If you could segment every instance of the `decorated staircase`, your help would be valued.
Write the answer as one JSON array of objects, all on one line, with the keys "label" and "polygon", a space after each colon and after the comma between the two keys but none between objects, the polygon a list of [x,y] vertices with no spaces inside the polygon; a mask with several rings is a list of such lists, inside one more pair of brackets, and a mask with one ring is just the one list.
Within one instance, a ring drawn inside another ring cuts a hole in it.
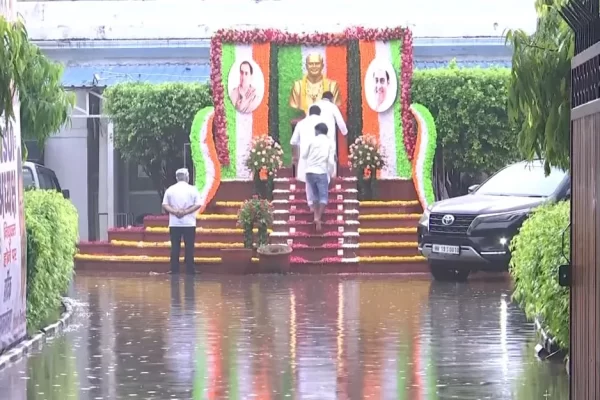
[{"label": "decorated staircase", "polygon": [[[305,184],[292,178],[280,178],[275,180],[274,199],[274,222],[270,237],[271,243],[286,243],[292,246],[292,272],[299,273],[413,273],[427,271],[424,259],[418,255],[416,239],[416,226],[422,210],[410,181],[380,181],[381,201],[358,202],[355,178],[336,178],[332,185],[322,231],[317,233],[306,201]],[[108,232],[108,242],[81,242],[76,260],[78,270],[143,272],[169,272],[170,247],[167,215],[145,217],[144,226],[112,229]],[[233,271],[221,262],[221,249],[243,248],[243,232],[236,224],[238,211],[243,199],[250,197],[252,192],[252,182],[238,182],[223,182],[215,199],[202,215],[198,215],[195,258],[197,270],[201,272],[229,274]]]},{"label": "decorated staircase", "polygon": [[329,202],[322,219],[324,221],[321,232],[317,232],[313,222],[314,217],[307,204],[306,197],[305,184],[294,179],[276,179],[273,204],[275,209],[274,214],[274,231],[271,235],[272,243],[287,243],[293,248],[292,265],[298,270],[321,272],[356,272],[358,264],[357,252],[358,248],[358,205],[356,183],[354,178],[336,178],[332,184],[329,195]]}]

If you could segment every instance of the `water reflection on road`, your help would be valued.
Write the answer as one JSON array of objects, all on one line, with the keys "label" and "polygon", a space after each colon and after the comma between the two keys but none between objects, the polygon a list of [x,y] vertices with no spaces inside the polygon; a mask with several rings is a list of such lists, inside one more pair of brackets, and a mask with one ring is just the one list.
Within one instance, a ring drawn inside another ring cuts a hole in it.
[{"label": "water reflection on road", "polygon": [[67,333],[44,347],[42,352],[0,373],[0,399],[20,400],[165,399],[394,399],[412,400],[463,399],[568,399],[568,382],[562,366],[537,362],[533,356],[534,334],[531,326],[510,300],[510,285],[504,281],[439,284],[427,280],[402,277],[360,277],[314,276],[172,279],[168,276],[105,277],[77,276],[73,297],[87,304]]}]

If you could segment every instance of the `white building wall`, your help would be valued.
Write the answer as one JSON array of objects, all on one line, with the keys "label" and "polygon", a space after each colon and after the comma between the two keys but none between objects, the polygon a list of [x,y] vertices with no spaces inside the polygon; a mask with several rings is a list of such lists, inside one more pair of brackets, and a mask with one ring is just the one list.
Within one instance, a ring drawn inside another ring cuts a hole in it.
[{"label": "white building wall", "polygon": [[159,39],[210,38],[216,30],[226,28],[279,28],[297,32],[308,31],[336,31],[352,25],[377,27],[410,25],[416,37],[454,37],[501,36],[506,28],[520,28],[533,32],[536,21],[533,1],[513,0],[420,0],[402,0],[391,2],[387,0],[277,0],[256,2],[249,0],[166,0],[146,1],[126,0],[122,1],[78,1],[18,2],[18,11],[25,18],[30,36],[35,40],[104,39]]},{"label": "white building wall", "polygon": [[[73,118],[55,135],[49,138],[46,143],[44,157],[45,165],[55,171],[63,189],[70,189],[71,200],[77,209],[79,216],[79,231],[81,240],[88,240],[88,205],[87,174],[88,169],[87,150],[87,123],[85,118]],[[86,100],[85,90],[76,90],[76,101],[78,106],[84,109]]]}]

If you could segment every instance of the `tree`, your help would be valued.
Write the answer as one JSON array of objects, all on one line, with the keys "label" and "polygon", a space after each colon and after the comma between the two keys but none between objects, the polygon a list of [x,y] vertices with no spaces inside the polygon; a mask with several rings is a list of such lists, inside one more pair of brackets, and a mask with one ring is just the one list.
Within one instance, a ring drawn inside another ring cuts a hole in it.
[{"label": "tree", "polygon": [[538,14],[537,29],[532,36],[521,30],[508,31],[507,40],[513,47],[512,68],[509,86],[509,95],[508,110],[511,121],[520,125],[518,146],[522,154],[529,160],[540,158],[545,160],[546,173],[549,173],[551,165],[569,169],[570,97],[570,66],[574,51],[574,35],[559,13],[559,7],[566,1],[562,0],[536,0],[536,9]]},{"label": "tree", "polygon": [[125,83],[111,87],[104,93],[106,110],[114,124],[114,140],[115,146],[126,160],[141,166],[152,181],[161,198],[168,186],[174,183],[176,170],[182,167],[184,144],[189,142],[189,136],[193,118],[199,109],[212,104],[212,98],[209,87],[203,84],[177,83],[156,84],[142,83]]},{"label": "tree", "polygon": [[74,97],[65,91],[61,85],[62,67],[59,63],[53,62],[43,55],[37,46],[30,42],[22,20],[12,23],[0,16],[0,35],[4,40],[4,45],[0,47],[0,113],[4,113],[5,122],[14,117],[13,102],[14,95],[18,92],[20,103],[21,129],[23,138],[37,140],[41,145],[50,136],[59,130],[62,125],[68,120],[70,109],[74,103]]},{"label": "tree", "polygon": [[48,137],[57,132],[69,118],[70,111],[74,104],[74,95],[65,91],[62,85],[61,80],[63,69],[62,65],[51,61],[34,45],[29,42],[24,51],[24,68],[18,84],[19,96],[21,104],[21,130],[24,138],[38,141],[42,145]]}]

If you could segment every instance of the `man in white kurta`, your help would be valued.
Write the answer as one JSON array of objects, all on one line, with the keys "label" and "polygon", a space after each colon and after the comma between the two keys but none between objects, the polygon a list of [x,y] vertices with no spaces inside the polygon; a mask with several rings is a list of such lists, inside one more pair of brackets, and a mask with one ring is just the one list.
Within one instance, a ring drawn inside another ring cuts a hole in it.
[{"label": "man in white kurta", "polygon": [[[299,155],[309,146],[311,141],[315,138],[315,126],[319,123],[324,122],[321,117],[321,108],[313,104],[309,109],[309,115],[297,123],[292,136],[290,143],[294,149],[296,169],[296,179],[302,182],[306,182],[306,160],[303,160]],[[306,185],[306,196],[308,204],[311,210],[313,210],[313,206],[312,202],[313,196],[311,195],[309,185]]]},{"label": "man in white kurta", "polygon": [[336,124],[343,136],[347,136],[348,130],[340,110],[333,100],[334,96],[331,92],[324,92],[321,100],[318,101],[314,104],[321,109],[321,118],[326,124],[328,129],[327,136],[331,140],[337,155],[337,133]]}]

